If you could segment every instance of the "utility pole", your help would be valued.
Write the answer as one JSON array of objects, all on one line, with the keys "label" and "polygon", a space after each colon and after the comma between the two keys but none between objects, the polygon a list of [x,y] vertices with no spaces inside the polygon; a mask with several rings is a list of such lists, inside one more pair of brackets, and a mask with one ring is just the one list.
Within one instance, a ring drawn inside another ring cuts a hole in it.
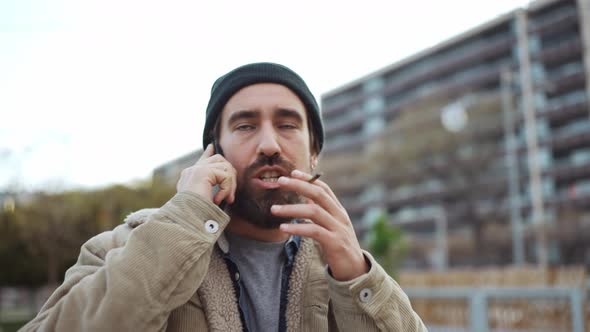
[{"label": "utility pole", "polygon": [[516,13],[516,18],[518,49],[518,56],[520,71],[520,83],[522,94],[522,102],[524,113],[524,119],[526,134],[526,139],[529,175],[529,186],[531,198],[533,227],[535,232],[538,263],[541,267],[547,266],[548,260],[548,250],[545,225],[546,221],[545,219],[544,202],[541,181],[541,171],[538,159],[538,141],[536,123],[537,120],[533,103],[533,86],[531,78],[531,70],[527,22],[527,15],[525,10],[521,9]]}]

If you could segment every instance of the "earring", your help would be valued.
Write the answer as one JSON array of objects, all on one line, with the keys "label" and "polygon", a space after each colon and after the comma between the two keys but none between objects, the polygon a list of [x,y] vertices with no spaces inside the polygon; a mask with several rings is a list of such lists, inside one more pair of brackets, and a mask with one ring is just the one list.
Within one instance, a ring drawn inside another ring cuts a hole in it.
[{"label": "earring", "polygon": [[310,166],[312,172],[314,171],[317,166],[317,161],[313,161],[313,159]]}]

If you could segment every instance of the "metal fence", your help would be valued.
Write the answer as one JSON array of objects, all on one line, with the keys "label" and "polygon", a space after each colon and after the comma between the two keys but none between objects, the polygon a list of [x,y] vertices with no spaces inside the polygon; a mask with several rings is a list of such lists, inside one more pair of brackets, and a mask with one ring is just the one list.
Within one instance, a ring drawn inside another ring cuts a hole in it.
[{"label": "metal fence", "polygon": [[403,288],[411,299],[416,311],[422,316],[430,331],[468,331],[477,332],[500,331],[563,331],[583,332],[585,323],[584,306],[584,292],[579,288],[555,287],[537,287],[533,288],[515,287],[484,287],[480,288],[462,287],[447,287],[443,288]]},{"label": "metal fence", "polygon": [[[584,332],[587,325],[585,313],[585,298],[584,289],[577,287],[409,287],[403,288],[412,301],[412,305],[424,321],[431,332],[516,332],[563,331]],[[0,321],[21,321],[32,317],[54,288],[47,287],[35,290],[16,288],[0,288]]]}]

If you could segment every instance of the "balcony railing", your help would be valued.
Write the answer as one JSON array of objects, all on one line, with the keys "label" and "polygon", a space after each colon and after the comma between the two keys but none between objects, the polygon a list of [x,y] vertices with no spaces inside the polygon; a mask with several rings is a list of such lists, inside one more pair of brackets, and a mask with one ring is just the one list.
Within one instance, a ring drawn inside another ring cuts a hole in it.
[{"label": "balcony railing", "polygon": [[457,54],[451,57],[438,61],[432,60],[431,65],[424,68],[423,73],[417,74],[405,79],[399,79],[385,86],[382,94],[387,95],[411,89],[415,87],[421,82],[432,80],[458,70],[461,67],[466,68],[471,64],[480,61],[484,57],[489,57],[508,52],[513,40],[507,36],[502,36],[490,41],[475,43],[470,47],[471,51],[467,51],[463,54]]},{"label": "balcony railing", "polygon": [[574,90],[580,88],[584,89],[586,81],[584,72],[576,72],[567,74],[549,81],[550,83],[545,89],[547,97],[550,97],[558,95],[568,91]]},{"label": "balcony railing", "polygon": [[559,80],[572,74],[579,73],[583,73],[585,69],[583,64],[581,60],[579,61],[573,62],[565,64],[547,72],[547,79],[551,81],[554,80]]},{"label": "balcony railing", "polygon": [[[477,41],[467,45],[463,48],[455,50],[438,58],[435,57],[428,60],[428,62],[419,66],[405,74],[397,76],[395,80],[386,85],[381,91],[377,91],[376,94],[387,95],[413,89],[422,82],[435,80],[456,71],[460,68],[464,68],[481,61],[482,58],[493,58],[505,53],[507,58],[514,39],[506,33],[491,39]],[[360,91],[349,97],[344,97],[336,103],[325,105],[323,111],[325,115],[331,115],[340,112],[346,108],[360,105],[364,99],[368,98],[371,94],[363,95]]]},{"label": "balcony railing", "polygon": [[575,56],[581,54],[582,49],[582,45],[579,37],[575,37],[568,40],[562,41],[560,43],[553,47],[542,50],[540,54],[540,59],[546,64],[552,64],[557,63],[560,61],[566,61],[571,59]]},{"label": "balcony railing", "polygon": [[345,131],[351,128],[359,125],[363,123],[366,119],[366,115],[363,111],[359,109],[341,116],[343,117],[336,119],[326,123],[325,127],[325,131],[326,135],[329,135],[336,132],[340,132]]},{"label": "balcony railing", "polygon": [[590,178],[590,158],[585,162],[579,162],[575,163],[571,160],[563,161],[559,163],[555,163],[553,167],[547,170],[542,174],[545,176],[551,176],[558,180],[570,180],[580,178]]},{"label": "balcony railing", "polygon": [[[410,223],[424,219],[423,215],[431,213],[424,212],[422,208],[409,208],[403,209],[404,206],[413,206],[439,202],[445,197],[451,196],[464,190],[465,186],[443,184],[438,188],[420,189],[416,186],[402,190],[391,191],[383,200],[377,200],[362,202],[357,197],[342,197],[340,202],[352,213],[360,213],[372,206],[386,207],[390,209],[401,208],[397,213],[393,215],[394,219]],[[489,199],[478,203],[476,209],[482,216],[491,213],[499,215],[508,215],[509,206],[506,200],[506,175],[499,174],[479,184],[489,190]],[[590,179],[590,158],[587,162],[575,164],[562,162],[555,163],[543,172],[543,176],[553,176],[556,180]],[[545,203],[547,207],[561,204],[564,199],[564,189],[558,187],[555,194],[547,197]],[[455,217],[461,215],[467,207],[457,206],[449,209],[450,215]],[[524,211],[530,208],[530,200],[526,197],[522,197],[520,208]],[[526,173],[521,180],[520,186],[525,186],[528,180]],[[584,197],[590,197],[590,192]]]},{"label": "balcony railing", "polygon": [[572,24],[576,24],[578,19],[578,15],[577,10],[574,6],[553,11],[547,16],[540,18],[531,20],[529,31],[533,33],[538,33],[542,34],[548,32],[553,32],[558,29],[562,29]]},{"label": "balcony railing", "polygon": [[330,139],[327,143],[324,149],[326,153],[340,151],[345,150],[352,151],[356,151],[363,146],[366,141],[371,139],[371,137],[367,136],[361,131],[355,135],[343,136],[336,139]]}]

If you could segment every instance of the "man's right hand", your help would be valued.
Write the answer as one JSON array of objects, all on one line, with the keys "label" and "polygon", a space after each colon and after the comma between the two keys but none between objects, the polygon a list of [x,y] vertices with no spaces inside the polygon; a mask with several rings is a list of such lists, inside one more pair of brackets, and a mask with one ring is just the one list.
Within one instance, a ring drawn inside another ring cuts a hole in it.
[{"label": "man's right hand", "polygon": [[[193,192],[218,205],[225,199],[230,204],[234,203],[237,183],[236,178],[237,171],[222,155],[214,153],[213,145],[209,144],[199,159],[194,165],[183,170],[177,185],[177,192],[186,191]],[[219,185],[219,190],[213,198],[213,187]]]}]

